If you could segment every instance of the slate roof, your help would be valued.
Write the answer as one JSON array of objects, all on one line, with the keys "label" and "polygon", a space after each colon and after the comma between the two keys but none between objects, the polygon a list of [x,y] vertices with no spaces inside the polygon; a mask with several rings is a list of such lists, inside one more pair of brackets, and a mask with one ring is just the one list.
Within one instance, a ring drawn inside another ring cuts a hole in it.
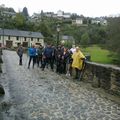
[{"label": "slate roof", "polygon": [[19,30],[18,30],[4,29],[4,30],[3,32],[3,29],[1,29],[0,30],[0,35],[3,35],[4,32],[4,36],[5,35],[8,36],[14,36],[18,37],[16,36],[23,37],[27,37],[40,38],[44,38],[42,34],[39,32],[23,31]]},{"label": "slate roof", "polygon": [[71,36],[63,35],[62,38],[64,40],[74,40],[73,36]]}]

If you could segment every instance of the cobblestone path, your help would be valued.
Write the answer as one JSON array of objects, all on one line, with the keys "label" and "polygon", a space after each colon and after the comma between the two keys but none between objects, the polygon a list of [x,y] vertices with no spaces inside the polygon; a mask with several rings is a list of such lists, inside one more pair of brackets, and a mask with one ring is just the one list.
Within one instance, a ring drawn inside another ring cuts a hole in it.
[{"label": "cobblestone path", "polygon": [[[36,67],[33,70],[32,67],[29,69],[27,69],[28,57],[24,55],[23,58],[23,66],[19,66],[18,63],[18,57],[16,53],[16,52],[4,50],[3,53],[3,58],[4,62],[3,67],[3,73],[0,77],[0,83],[2,83],[6,90],[6,94],[4,98],[4,101],[8,101],[8,103],[4,104],[3,105],[3,110],[0,115],[1,115],[0,120],[120,120],[120,105],[116,102],[112,101],[103,95],[98,92],[97,90],[90,87],[85,83],[73,80],[69,78],[65,78],[63,75],[61,76],[47,69],[44,70],[46,71],[41,71],[41,69]],[[7,106],[9,107],[4,107]]]}]

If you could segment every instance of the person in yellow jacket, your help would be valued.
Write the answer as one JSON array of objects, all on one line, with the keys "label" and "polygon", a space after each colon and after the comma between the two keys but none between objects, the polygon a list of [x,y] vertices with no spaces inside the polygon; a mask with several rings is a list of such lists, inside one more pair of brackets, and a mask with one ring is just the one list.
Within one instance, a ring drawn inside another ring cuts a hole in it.
[{"label": "person in yellow jacket", "polygon": [[73,53],[72,57],[73,61],[72,64],[72,68],[74,68],[76,72],[75,80],[76,79],[80,78],[79,77],[79,74],[82,69],[83,65],[82,67],[83,63],[83,59],[84,61],[85,57],[82,52],[81,52],[79,47],[76,47],[76,51],[77,52]]}]

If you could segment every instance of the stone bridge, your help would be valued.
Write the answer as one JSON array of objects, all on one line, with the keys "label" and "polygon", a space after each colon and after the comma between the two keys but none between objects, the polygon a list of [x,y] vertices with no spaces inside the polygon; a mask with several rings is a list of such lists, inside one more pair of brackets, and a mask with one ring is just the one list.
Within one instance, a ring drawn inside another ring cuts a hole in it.
[{"label": "stone bridge", "polygon": [[[2,58],[4,62],[2,66],[3,73],[0,76],[0,85],[1,83],[4,87],[5,91],[5,96],[0,97],[0,120],[120,120],[120,98],[107,93],[103,89],[99,88],[94,88],[90,86],[92,85],[86,82],[85,82],[73,80],[71,77],[66,77],[63,75],[59,75],[54,72],[50,71],[49,69],[45,69],[45,71],[41,71],[36,65],[34,69],[30,68],[31,69],[27,69],[28,58],[25,54],[23,57],[23,66],[19,66],[18,63],[18,57],[16,53],[17,52],[4,50]],[[85,73],[86,77],[87,73]],[[96,77],[97,79],[97,74]]]}]

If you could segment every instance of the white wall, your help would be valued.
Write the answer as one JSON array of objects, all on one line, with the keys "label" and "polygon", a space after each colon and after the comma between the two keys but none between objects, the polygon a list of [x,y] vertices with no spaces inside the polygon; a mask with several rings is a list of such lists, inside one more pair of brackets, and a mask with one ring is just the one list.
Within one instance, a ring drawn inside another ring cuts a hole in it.
[{"label": "white wall", "polygon": [[[41,43],[42,46],[44,46],[44,39],[40,39],[39,37],[39,42],[37,38],[33,38],[33,40],[30,39],[32,38],[26,38],[26,41],[25,40],[25,38],[23,37],[19,37],[18,41],[17,38],[17,37],[12,36],[10,37],[10,41],[13,41],[13,47],[17,47],[18,43],[19,43],[23,44],[21,43],[26,42],[28,42],[29,45],[39,43]],[[4,44],[6,47],[6,42],[7,40],[8,42],[9,38],[8,36],[4,36]],[[3,47],[3,36],[1,36],[0,42],[2,45]]]}]

